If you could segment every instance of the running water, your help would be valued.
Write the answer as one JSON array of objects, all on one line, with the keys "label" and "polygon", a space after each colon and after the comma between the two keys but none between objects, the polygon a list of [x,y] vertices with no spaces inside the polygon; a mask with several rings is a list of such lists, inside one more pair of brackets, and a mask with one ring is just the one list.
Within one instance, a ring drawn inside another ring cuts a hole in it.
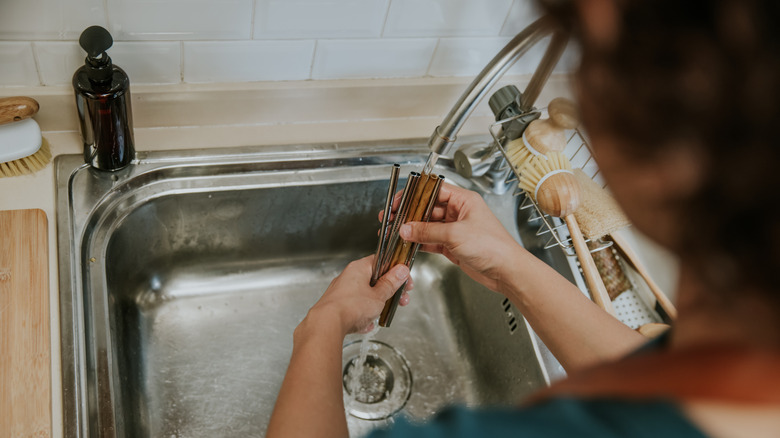
[{"label": "running water", "polygon": [[364,381],[363,376],[367,369],[365,366],[371,339],[375,336],[381,328],[377,319],[374,323],[374,328],[369,332],[363,335],[360,345],[360,352],[358,357],[354,360],[352,369],[349,371],[347,384],[348,394],[347,405],[352,403],[357,395],[361,393]]}]

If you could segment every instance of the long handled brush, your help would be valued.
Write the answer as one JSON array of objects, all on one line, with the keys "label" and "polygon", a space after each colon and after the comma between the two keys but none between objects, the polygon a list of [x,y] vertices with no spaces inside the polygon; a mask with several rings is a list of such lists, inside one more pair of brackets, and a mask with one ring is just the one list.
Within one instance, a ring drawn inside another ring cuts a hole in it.
[{"label": "long handled brush", "polygon": [[654,296],[663,313],[656,308],[659,314],[666,320],[672,321],[676,319],[677,311],[674,305],[664,292],[652,278],[646,268],[625,237],[621,235],[620,230],[626,228],[630,223],[610,194],[579,169],[575,169],[574,174],[583,191],[583,198],[581,207],[577,209],[575,215],[580,225],[584,235],[593,240],[608,236],[625,261],[631,265],[643,279]]},{"label": "long handled brush", "polygon": [[615,311],[604,284],[582,234],[574,214],[580,203],[581,197],[581,190],[573,173],[569,161],[563,153],[553,151],[545,155],[535,156],[521,167],[519,185],[524,191],[536,201],[542,211],[553,216],[563,218],[569,230],[574,248],[581,265],[585,279],[594,302],[609,313],[615,316]]}]

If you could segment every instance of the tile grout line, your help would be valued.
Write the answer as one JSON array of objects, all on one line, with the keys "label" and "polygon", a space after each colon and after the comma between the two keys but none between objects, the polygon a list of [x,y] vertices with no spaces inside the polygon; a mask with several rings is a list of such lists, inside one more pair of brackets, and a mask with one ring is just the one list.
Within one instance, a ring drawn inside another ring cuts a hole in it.
[{"label": "tile grout line", "polygon": [[431,76],[430,71],[432,67],[434,60],[439,49],[442,38],[441,37],[437,38],[437,39],[435,47],[433,51],[427,67],[425,75],[429,78]]},{"label": "tile grout line", "polygon": [[384,35],[389,17],[392,3],[392,0],[388,0],[388,4],[386,9],[385,12],[384,20],[382,26],[380,30],[379,38],[384,38]]},{"label": "tile grout line", "polygon": [[320,40],[315,38],[314,43],[314,48],[312,52],[312,54],[309,71],[309,75],[308,79],[313,81],[314,77],[314,70],[316,58],[318,52]]},{"label": "tile grout line", "polygon": [[184,41],[179,41],[180,49],[180,83],[185,83],[184,78],[184,55],[185,57],[184,48]]},{"label": "tile grout line", "polygon": [[114,33],[114,29],[112,29],[109,11],[108,0],[103,0],[104,12],[106,23],[106,27],[108,28],[109,32]]},{"label": "tile grout line", "polygon": [[250,31],[249,40],[254,40],[255,24],[256,15],[257,11],[257,2],[261,0],[253,0],[252,3],[252,7],[250,25]]},{"label": "tile grout line", "polygon": [[37,74],[39,83],[38,82],[38,86],[44,86],[43,75],[40,65],[39,57],[37,49],[37,45],[31,40],[30,45]]},{"label": "tile grout line", "polygon": [[508,23],[511,15],[511,12],[517,3],[516,1],[513,1],[507,11],[501,26],[498,29],[498,31],[497,36],[501,36],[501,35]]}]

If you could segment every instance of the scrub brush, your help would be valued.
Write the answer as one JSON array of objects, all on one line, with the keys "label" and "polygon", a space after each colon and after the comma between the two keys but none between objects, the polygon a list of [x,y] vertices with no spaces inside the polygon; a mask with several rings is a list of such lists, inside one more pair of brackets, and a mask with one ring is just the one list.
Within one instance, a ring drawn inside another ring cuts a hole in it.
[{"label": "scrub brush", "polygon": [[519,187],[532,196],[542,210],[552,216],[564,218],[572,215],[579,206],[581,201],[581,190],[572,170],[568,159],[562,152],[550,152],[546,155],[541,155],[533,157],[520,168]]},{"label": "scrub brush", "polygon": [[30,117],[37,113],[39,105],[34,99],[26,97],[10,97],[0,99],[0,177],[16,176],[35,172],[46,166],[51,160],[51,152],[47,141],[42,138],[40,128],[37,123]]},{"label": "scrub brush", "polygon": [[643,279],[652,293],[656,300],[655,309],[665,321],[672,321],[676,319],[677,313],[676,308],[663,291],[651,277],[648,271],[628,242],[618,231],[627,227],[630,223],[616,202],[609,193],[595,182],[579,169],[574,169],[574,174],[583,192],[582,204],[574,214],[584,235],[590,239],[595,240],[606,237],[613,241],[618,252],[627,263],[632,266]]},{"label": "scrub brush", "polygon": [[527,127],[520,138],[514,139],[505,146],[508,159],[517,171],[534,156],[544,155],[551,151],[563,151],[567,145],[567,141],[564,130],[577,128],[579,121],[578,113],[574,103],[564,98],[555,98],[548,105],[549,118],[533,120]]},{"label": "scrub brush", "polygon": [[535,200],[542,211],[552,216],[561,217],[566,223],[587,284],[594,302],[607,312],[615,316],[616,314],[609,296],[574,215],[581,201],[581,190],[571,169],[570,162],[563,153],[553,151],[545,155],[535,156],[521,167],[519,185],[525,192]]},{"label": "scrub brush", "polygon": [[575,213],[576,217],[584,235],[592,240],[597,240],[619,229],[629,226],[630,222],[610,194],[580,169],[573,169],[574,175],[582,189],[583,199],[581,206]]},{"label": "scrub brush", "polygon": [[547,109],[549,118],[545,119],[538,119],[530,122],[528,126],[523,133],[522,138],[524,144],[533,155],[543,155],[553,151],[563,151],[568,143],[564,131],[567,129],[573,129],[577,127],[579,123],[579,115],[575,104],[571,101],[561,97],[551,100]]}]

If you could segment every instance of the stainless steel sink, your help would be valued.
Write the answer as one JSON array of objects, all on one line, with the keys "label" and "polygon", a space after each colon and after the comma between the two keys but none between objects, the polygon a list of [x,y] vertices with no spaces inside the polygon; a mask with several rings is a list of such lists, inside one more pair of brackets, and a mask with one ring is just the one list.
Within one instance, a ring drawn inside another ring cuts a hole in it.
[{"label": "stainless steel sink", "polygon": [[[81,155],[57,157],[60,305],[65,433],[68,437],[104,436],[141,437],[263,436],[289,358],[293,330],[332,279],[350,260],[372,253],[376,246],[377,213],[383,205],[390,163],[402,163],[402,176],[420,168],[427,153],[424,140],[407,141],[139,153],[138,162],[117,173],[101,173],[82,166]],[[440,256],[419,255],[414,268],[415,287],[411,306],[399,309],[391,326],[375,336],[402,356],[411,374],[411,393],[399,413],[387,419],[371,421],[348,416],[353,437],[400,416],[422,421],[449,404],[487,405],[516,403],[563,372],[514,308],[500,296],[481,287]],[[512,195],[493,195],[455,174],[446,159],[435,169],[453,183],[479,191],[515,238],[572,279],[570,264],[559,250],[544,250]],[[352,334],[345,345],[360,338]]]}]

